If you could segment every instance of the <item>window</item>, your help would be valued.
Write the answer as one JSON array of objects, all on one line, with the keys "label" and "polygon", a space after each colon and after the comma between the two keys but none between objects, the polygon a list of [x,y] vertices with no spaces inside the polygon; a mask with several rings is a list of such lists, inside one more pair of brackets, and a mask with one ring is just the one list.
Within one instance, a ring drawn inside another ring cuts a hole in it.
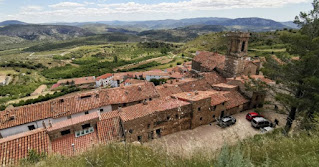
[{"label": "window", "polygon": [[60,102],[63,103],[64,101],[64,99],[60,99]]},{"label": "window", "polygon": [[215,115],[211,116],[214,118],[215,118]]},{"label": "window", "polygon": [[225,102],[223,102],[222,105],[225,105]]},{"label": "window", "polygon": [[90,128],[78,131],[75,132],[75,137],[78,137],[86,135],[94,132],[94,128],[92,127],[88,127]]},{"label": "window", "polygon": [[200,117],[200,121],[202,121],[202,117]]},{"label": "window", "polygon": [[171,119],[170,118],[170,116],[167,116],[167,120]]},{"label": "window", "polygon": [[175,116],[175,117],[177,120],[179,116],[178,115],[177,113]]},{"label": "window", "polygon": [[198,111],[201,111],[201,107],[198,107]]},{"label": "window", "polygon": [[152,98],[149,98],[149,101],[152,101]]},{"label": "window", "polygon": [[87,112],[86,110],[85,115],[89,114],[88,110]]},{"label": "window", "polygon": [[92,96],[90,95],[88,95],[87,96],[83,96],[79,97],[82,99],[89,98]]},{"label": "window", "polygon": [[61,132],[62,137],[63,136],[71,133],[70,129],[62,131]]},{"label": "window", "polygon": [[148,130],[149,129],[151,125],[149,123],[147,126]]},{"label": "window", "polygon": [[71,119],[71,115],[70,115],[66,117],[68,118],[66,119]]},{"label": "window", "polygon": [[213,111],[217,110],[216,109],[216,106],[213,106]]},{"label": "window", "polygon": [[105,110],[102,108],[101,107],[100,112],[103,112]]},{"label": "window", "polygon": [[82,129],[86,129],[92,126],[89,124],[84,124],[83,126],[82,124]]},{"label": "window", "polygon": [[142,136],[138,136],[137,139],[140,143],[142,140]]},{"label": "window", "polygon": [[30,125],[29,127],[28,125],[28,128],[30,131],[36,129],[34,125]]},{"label": "window", "polygon": [[245,41],[242,42],[242,46],[241,50],[242,52],[245,51],[245,47],[246,43]]},{"label": "window", "polygon": [[129,133],[131,133],[132,135],[133,131],[132,128],[131,130],[130,128]]},{"label": "window", "polygon": [[127,105],[127,103],[124,103],[123,106],[126,107]]}]

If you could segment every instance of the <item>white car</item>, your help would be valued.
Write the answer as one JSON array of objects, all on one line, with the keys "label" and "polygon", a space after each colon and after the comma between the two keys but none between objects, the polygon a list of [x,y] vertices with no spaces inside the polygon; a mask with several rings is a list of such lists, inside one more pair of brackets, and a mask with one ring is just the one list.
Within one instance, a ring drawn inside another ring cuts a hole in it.
[{"label": "white car", "polygon": [[272,131],[275,129],[272,127],[265,127],[260,129],[262,133],[267,133]]}]

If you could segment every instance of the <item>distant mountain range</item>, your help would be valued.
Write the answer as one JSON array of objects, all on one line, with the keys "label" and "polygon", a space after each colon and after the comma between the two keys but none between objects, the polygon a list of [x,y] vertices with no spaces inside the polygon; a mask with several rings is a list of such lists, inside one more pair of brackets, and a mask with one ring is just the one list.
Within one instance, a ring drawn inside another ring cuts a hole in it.
[{"label": "distant mountain range", "polygon": [[30,24],[26,25],[20,25],[16,24],[14,25],[10,25],[0,28],[0,35],[5,36],[14,37],[18,37],[27,40],[63,40],[77,37],[81,37],[90,35],[94,34],[90,32],[81,28],[73,26],[57,25],[34,25]]},{"label": "distant mountain range", "polygon": [[171,42],[184,42],[195,38],[200,35],[212,32],[231,31],[237,30],[242,31],[262,32],[263,31],[273,31],[288,28],[299,28],[292,22],[277,22],[273,20],[260,18],[239,18],[235,19],[211,17],[205,18],[195,18],[176,20],[165,20],[143,21],[108,21],[94,22],[72,23],[47,23],[39,25],[37,24],[31,24],[15,20],[11,20],[0,22],[0,36],[2,40],[1,44],[7,44],[9,47],[11,43],[16,43],[19,41],[47,41],[64,40],[79,37],[84,37],[99,34],[113,34],[117,37],[127,36],[150,40],[157,40]]}]

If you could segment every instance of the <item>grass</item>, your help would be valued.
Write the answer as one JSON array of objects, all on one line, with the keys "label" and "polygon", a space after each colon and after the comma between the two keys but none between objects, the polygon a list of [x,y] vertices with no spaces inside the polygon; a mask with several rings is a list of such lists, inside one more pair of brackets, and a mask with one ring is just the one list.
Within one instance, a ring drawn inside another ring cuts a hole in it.
[{"label": "grass", "polygon": [[[137,166],[144,167],[152,166],[156,167],[169,166],[177,167],[192,166],[199,166],[208,167],[212,166],[221,167],[247,167],[254,166],[277,167],[294,167],[307,166],[314,167],[319,165],[319,133],[315,132],[311,134],[304,132],[299,132],[288,137],[281,134],[281,129],[277,129],[273,133],[269,133],[265,135],[257,135],[251,138],[238,142],[238,144],[233,146],[225,146],[217,152],[210,152],[210,150],[199,150],[193,154],[193,156],[187,158],[178,156],[169,155],[162,150],[164,149],[149,148],[142,145],[126,144],[120,144],[122,143],[97,146],[92,149],[77,156],[71,157],[64,157],[57,155],[51,155],[42,161],[36,164],[37,166],[50,166],[70,167],[93,166],[124,166],[133,167]],[[36,165],[33,163],[29,164],[22,164],[28,166]]]}]

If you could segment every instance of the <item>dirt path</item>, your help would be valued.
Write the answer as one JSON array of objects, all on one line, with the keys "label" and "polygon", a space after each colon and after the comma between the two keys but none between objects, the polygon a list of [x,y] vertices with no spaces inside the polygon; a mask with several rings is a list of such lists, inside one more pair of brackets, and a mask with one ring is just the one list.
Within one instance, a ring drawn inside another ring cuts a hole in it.
[{"label": "dirt path", "polygon": [[[255,129],[251,127],[251,123],[245,119],[245,115],[249,112],[248,111],[233,115],[237,120],[236,124],[230,127],[223,129],[218,126],[214,123],[211,125],[205,125],[192,130],[183,131],[168,135],[145,144],[146,145],[166,150],[168,154],[170,154],[188,157],[192,155],[198,151],[203,151],[214,152],[219,149],[225,144],[233,144],[240,140],[248,138],[261,133],[260,130]],[[268,112],[263,115],[272,121],[276,118],[279,120],[279,126],[283,126],[285,121],[286,116],[272,112]]]}]

